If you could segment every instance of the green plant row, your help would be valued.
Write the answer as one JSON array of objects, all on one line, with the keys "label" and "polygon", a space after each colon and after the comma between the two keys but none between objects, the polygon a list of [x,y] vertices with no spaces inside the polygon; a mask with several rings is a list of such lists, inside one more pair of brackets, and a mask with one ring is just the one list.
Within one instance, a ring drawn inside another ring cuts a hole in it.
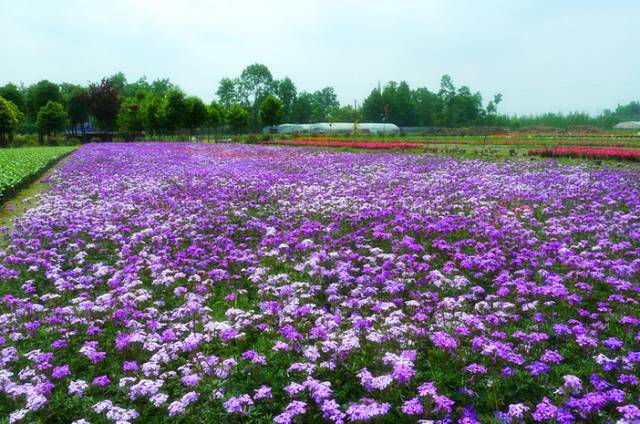
[{"label": "green plant row", "polygon": [[0,151],[0,204],[12,196],[19,190],[31,182],[39,176],[52,165],[74,150],[76,147],[68,146],[57,146],[53,147],[33,147],[2,149]]}]

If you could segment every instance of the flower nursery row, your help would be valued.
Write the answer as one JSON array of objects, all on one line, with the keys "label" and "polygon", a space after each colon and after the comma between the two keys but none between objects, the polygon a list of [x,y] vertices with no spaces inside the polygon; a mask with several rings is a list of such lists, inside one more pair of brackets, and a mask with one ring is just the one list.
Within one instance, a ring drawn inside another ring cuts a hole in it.
[{"label": "flower nursery row", "polygon": [[169,143],[109,144],[83,145],[51,175],[49,191],[5,233],[0,255],[0,416],[11,422],[118,423],[201,422],[296,423],[398,422],[447,423],[632,423],[640,419],[640,176],[635,167],[600,168],[525,161],[492,162],[386,152],[355,153],[273,146]]},{"label": "flower nursery row", "polygon": [[45,170],[51,165],[67,154],[74,150],[74,147],[30,147],[26,148],[20,148],[0,149],[0,202],[1,202]]},{"label": "flower nursery row", "polygon": [[529,150],[529,155],[536,155],[546,157],[566,157],[575,158],[598,159],[628,160],[635,161],[640,160],[640,150],[609,148],[598,148],[567,147],[563,148],[556,148],[534,149]]},{"label": "flower nursery row", "polygon": [[577,147],[594,147],[617,148],[627,148],[640,147],[639,142],[627,141],[592,141],[570,140],[555,141],[551,142],[542,140],[514,139],[496,138],[492,135],[485,140],[481,138],[467,139],[448,139],[444,138],[436,139],[416,139],[412,138],[400,139],[390,139],[386,141],[379,141],[355,139],[331,137],[317,137],[296,139],[297,142],[347,143],[345,142],[389,143],[412,144],[410,143],[429,145],[429,144],[466,145],[499,145],[516,146],[547,145]]}]

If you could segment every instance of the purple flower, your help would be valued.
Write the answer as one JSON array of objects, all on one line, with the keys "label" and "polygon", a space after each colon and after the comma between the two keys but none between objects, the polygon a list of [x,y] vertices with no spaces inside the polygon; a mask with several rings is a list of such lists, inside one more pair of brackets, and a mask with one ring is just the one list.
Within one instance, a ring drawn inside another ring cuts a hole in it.
[{"label": "purple flower", "polygon": [[66,377],[70,375],[71,374],[69,365],[67,364],[61,366],[53,368],[51,374],[52,378],[57,379],[61,379]]},{"label": "purple flower", "polygon": [[404,402],[402,408],[402,412],[408,415],[420,415],[423,411],[423,407],[420,399],[417,397]]},{"label": "purple flower", "polygon": [[104,375],[96,377],[92,380],[92,385],[100,387],[103,387],[109,385],[110,383],[108,376]]}]

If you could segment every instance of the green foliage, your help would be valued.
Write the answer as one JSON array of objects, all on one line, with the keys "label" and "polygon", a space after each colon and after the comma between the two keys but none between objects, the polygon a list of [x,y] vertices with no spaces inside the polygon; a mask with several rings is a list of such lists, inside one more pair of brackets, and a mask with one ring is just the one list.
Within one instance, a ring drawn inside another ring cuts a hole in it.
[{"label": "green foliage", "polygon": [[27,89],[26,96],[26,110],[28,119],[35,123],[39,110],[50,101],[62,103],[63,99],[58,85],[47,80],[42,80]]},{"label": "green foliage", "polygon": [[37,115],[36,123],[41,135],[54,135],[58,132],[63,131],[69,123],[69,118],[62,104],[54,101],[49,101],[46,105],[41,108]]},{"label": "green foliage", "polygon": [[129,140],[135,139],[144,129],[144,123],[142,109],[139,103],[137,103],[135,99],[126,99],[123,103],[117,117],[117,126],[120,133],[124,134],[126,139]]},{"label": "green foliage", "polygon": [[238,94],[236,89],[239,85],[239,81],[228,78],[223,78],[219,83],[218,89],[216,93],[220,103],[224,108],[228,108],[233,104],[239,102]]},{"label": "green foliage", "polygon": [[144,128],[150,133],[155,134],[160,134],[165,129],[166,115],[166,107],[167,101],[162,95],[151,95],[146,97],[141,107],[142,120]]},{"label": "green foliage", "polygon": [[26,107],[24,90],[18,87],[14,83],[9,83],[4,86],[0,88],[0,96],[9,101],[13,103],[22,113],[26,113]]},{"label": "green foliage", "polygon": [[8,142],[12,140],[13,135],[18,127],[21,118],[21,114],[16,105],[12,102],[0,96],[0,147],[4,147]]},{"label": "green foliage", "polygon": [[250,116],[246,109],[241,105],[235,104],[230,106],[228,110],[226,115],[226,119],[230,127],[234,132],[238,133],[244,130],[248,127],[249,123]]},{"label": "green foliage", "polygon": [[485,111],[482,104],[482,98],[479,92],[474,93],[466,86],[456,88],[450,76],[444,75],[441,80],[441,85],[438,93],[434,93],[423,87],[411,90],[408,84],[403,81],[399,83],[391,81],[381,90],[375,88],[363,103],[363,120],[371,122],[380,122],[384,120],[402,127],[417,126],[431,126],[454,127],[480,125],[484,124]]},{"label": "green foliage", "polygon": [[275,96],[280,99],[283,105],[283,121],[291,121],[292,110],[294,102],[297,96],[297,90],[295,85],[290,78],[286,77],[284,79],[274,82]]},{"label": "green foliage", "polygon": [[242,72],[239,79],[239,87],[240,99],[246,107],[251,107],[255,109],[261,103],[263,99],[273,91],[274,87],[272,75],[267,66],[258,63],[247,66]]},{"label": "green foliage", "polygon": [[278,99],[274,96],[268,95],[262,102],[259,109],[260,117],[263,124],[270,126],[274,126],[280,123],[282,118],[284,114],[283,102]]},{"label": "green foliage", "polygon": [[0,201],[6,200],[11,195],[21,188],[54,162],[75,149],[75,147],[31,147],[27,148],[13,148],[0,150]]},{"label": "green foliage", "polygon": [[75,126],[88,121],[89,117],[91,98],[88,90],[83,87],[76,87],[65,99],[66,108],[71,125]]},{"label": "green foliage", "polygon": [[182,90],[175,88],[169,91],[166,96],[165,128],[172,132],[185,127],[188,117],[189,110],[186,101],[186,96]]},{"label": "green foliage", "polygon": [[311,119],[313,111],[313,97],[311,93],[301,92],[294,100],[292,104],[291,118],[291,122],[306,124],[312,123]]},{"label": "green foliage", "polygon": [[208,108],[200,98],[194,96],[190,96],[185,99],[187,110],[186,118],[185,123],[185,127],[189,129],[192,133],[193,130],[202,126],[206,123],[208,116]]},{"label": "green foliage", "polygon": [[221,126],[224,122],[225,115],[223,107],[217,102],[213,101],[208,108],[207,123],[209,126],[216,129]]},{"label": "green foliage", "polygon": [[314,92],[311,97],[312,105],[312,110],[311,119],[316,122],[334,122],[333,115],[340,106],[335,92],[332,87],[326,87],[321,90]]}]

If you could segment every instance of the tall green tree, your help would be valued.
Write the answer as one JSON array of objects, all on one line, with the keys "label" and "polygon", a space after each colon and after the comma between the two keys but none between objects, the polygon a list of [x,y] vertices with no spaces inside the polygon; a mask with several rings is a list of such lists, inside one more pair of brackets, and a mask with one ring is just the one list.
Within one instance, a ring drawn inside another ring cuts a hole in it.
[{"label": "tall green tree", "polygon": [[22,113],[26,113],[25,104],[25,95],[24,91],[13,83],[9,83],[4,86],[0,87],[0,96],[9,101],[13,103]]},{"label": "tall green tree", "polygon": [[123,101],[117,117],[117,123],[118,131],[123,134],[126,140],[134,140],[144,131],[144,119],[141,106],[135,98],[128,98]]},{"label": "tall green tree", "polygon": [[381,90],[378,88],[374,88],[369,95],[363,102],[362,107],[363,120],[369,122],[381,122],[381,118],[384,113],[384,107],[385,103],[382,94]]},{"label": "tall green tree", "polygon": [[266,65],[256,63],[246,67],[241,73],[238,82],[236,90],[240,101],[250,113],[250,125],[254,130],[258,129],[260,124],[259,113],[259,107],[263,99],[268,95],[272,94],[274,90],[274,82],[272,74]]},{"label": "tall green tree", "polygon": [[275,95],[282,101],[283,107],[283,120],[287,122],[291,122],[292,118],[292,110],[294,102],[297,96],[297,90],[295,85],[289,77],[285,77],[284,79],[274,82],[275,91]]},{"label": "tall green tree", "polygon": [[[83,87],[76,87],[65,100],[66,108],[70,123],[75,129],[77,126],[85,123],[89,120],[91,97],[88,90]],[[81,130],[83,135],[85,130],[83,124]]]},{"label": "tall green tree", "polygon": [[265,125],[272,127],[280,123],[284,115],[284,111],[283,102],[277,98],[271,95],[267,95],[260,105],[259,111],[261,122]]},{"label": "tall green tree", "polygon": [[188,107],[186,101],[186,97],[184,92],[178,88],[174,88],[169,91],[166,96],[166,112],[165,116],[166,122],[166,129],[173,132],[186,127],[188,116]]},{"label": "tall green tree", "polygon": [[313,94],[306,92],[301,92],[294,100],[292,105],[291,112],[291,121],[295,123],[304,124],[309,124],[313,122],[311,122],[313,111]]},{"label": "tall green tree", "polygon": [[214,140],[218,140],[218,130],[224,123],[225,113],[223,107],[217,102],[213,101],[208,108],[207,121],[208,128],[214,128]]},{"label": "tall green tree", "polygon": [[39,110],[50,101],[61,103],[63,102],[62,96],[58,85],[47,80],[42,80],[37,83],[30,86],[29,87],[26,92],[26,110],[28,119],[35,123]]},{"label": "tall green tree", "polygon": [[187,110],[185,125],[189,130],[192,136],[194,130],[203,126],[207,120],[208,116],[208,111],[207,107],[204,103],[200,98],[194,96],[190,96],[185,99]]},{"label": "tall green tree", "polygon": [[36,123],[38,127],[41,136],[47,136],[54,135],[59,132],[63,131],[69,122],[68,116],[62,104],[54,101],[49,101],[46,105],[41,108],[37,115]]},{"label": "tall green tree", "polygon": [[226,120],[230,127],[236,134],[246,130],[249,124],[250,115],[247,111],[241,104],[235,104],[230,106],[227,112],[226,116]]},{"label": "tall green tree", "polygon": [[246,67],[241,73],[239,81],[242,95],[242,99],[241,99],[246,107],[257,107],[265,97],[273,92],[274,87],[272,74],[266,65],[256,63]]},{"label": "tall green tree", "polygon": [[331,87],[327,87],[317,91],[312,94],[312,103],[313,109],[311,117],[312,121],[317,122],[325,122],[334,121],[332,118],[333,113],[340,107],[335,90]]},{"label": "tall green tree", "polygon": [[18,127],[21,117],[21,113],[16,105],[12,102],[0,96],[0,147],[5,147],[13,138],[13,136]]},{"label": "tall green tree", "polygon": [[161,95],[151,94],[144,99],[141,106],[141,112],[143,125],[147,132],[156,135],[162,134],[166,127],[166,115],[167,103],[166,98]]},{"label": "tall green tree", "polygon": [[424,87],[416,88],[412,93],[412,97],[415,110],[415,123],[412,125],[428,127],[433,126],[435,122],[434,117],[438,109],[439,101],[437,94],[430,91]]},{"label": "tall green tree", "polygon": [[229,78],[224,78],[219,82],[219,86],[216,92],[219,102],[224,108],[228,108],[233,104],[239,102],[238,89],[239,82],[237,80],[233,80]]}]

